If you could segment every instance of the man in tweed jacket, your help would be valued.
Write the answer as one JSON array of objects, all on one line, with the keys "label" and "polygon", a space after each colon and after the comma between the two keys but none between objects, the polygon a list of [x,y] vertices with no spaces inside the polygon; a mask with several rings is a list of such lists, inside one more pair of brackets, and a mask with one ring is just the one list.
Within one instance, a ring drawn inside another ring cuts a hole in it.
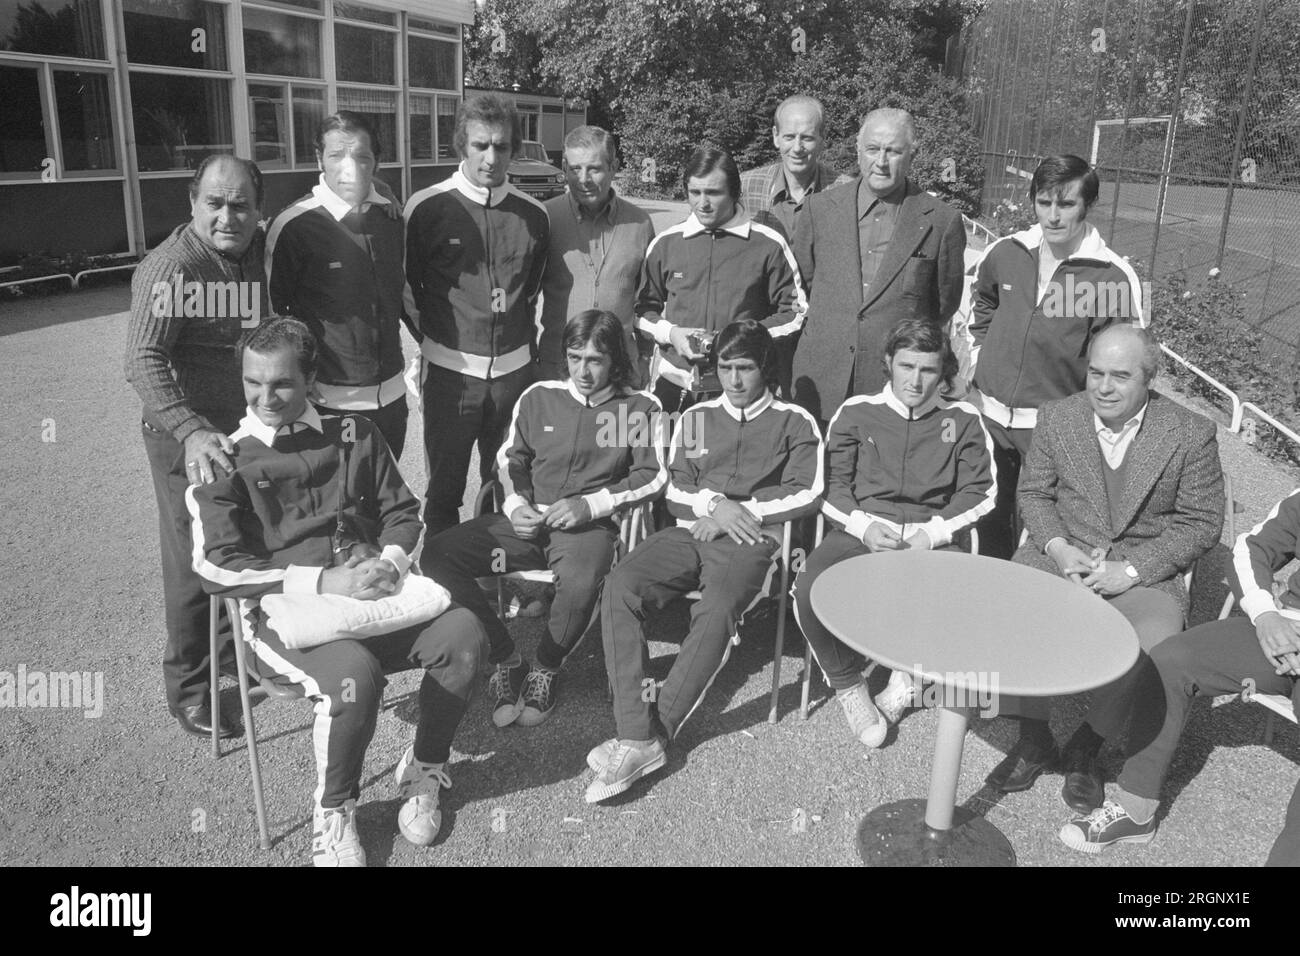
[{"label": "man in tweed jacket", "polygon": [[[1149,389],[1160,363],[1159,345],[1146,329],[1117,324],[1096,337],[1090,350],[1086,391],[1043,405],[1017,494],[1028,536],[1013,560],[1068,577],[1112,604],[1134,627],[1143,651],[1130,673],[1094,692],[1086,719],[1059,758],[1066,777],[1062,795],[1068,806],[1086,814],[1101,804],[1104,792],[1097,759],[1103,741],[1125,731],[1137,695],[1163,693],[1147,652],[1164,639],[1182,631],[1189,600],[1181,575],[1219,540],[1223,518],[1223,482],[1214,424]],[[1027,789],[1040,772],[1057,762],[1057,750],[1047,724],[1051,706],[1046,698],[1003,701],[1002,712],[1022,715],[1020,742],[989,777],[990,784],[1005,792]],[[1129,741],[1130,747],[1141,747],[1146,741]]]}]

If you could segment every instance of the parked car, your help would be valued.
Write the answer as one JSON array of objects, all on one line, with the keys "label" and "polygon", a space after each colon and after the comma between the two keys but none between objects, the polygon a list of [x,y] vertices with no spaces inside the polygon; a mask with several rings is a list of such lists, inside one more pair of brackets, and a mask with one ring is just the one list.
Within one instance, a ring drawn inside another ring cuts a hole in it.
[{"label": "parked car", "polygon": [[521,154],[513,159],[508,170],[508,181],[520,190],[540,200],[544,200],[562,194],[565,190],[565,177],[562,171],[550,163],[544,146],[540,142],[524,140],[522,144]]}]

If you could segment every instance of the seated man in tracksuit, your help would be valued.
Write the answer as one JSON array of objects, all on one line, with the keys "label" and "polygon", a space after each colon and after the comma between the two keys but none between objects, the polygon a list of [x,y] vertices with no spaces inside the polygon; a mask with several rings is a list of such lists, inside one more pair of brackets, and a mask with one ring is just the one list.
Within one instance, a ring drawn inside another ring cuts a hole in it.
[{"label": "seated man in tracksuit", "polygon": [[400,328],[408,320],[403,307],[403,224],[391,191],[377,192],[374,175],[381,147],[370,121],[363,114],[341,111],[323,119],[316,134],[316,155],[322,178],[309,194],[284,209],[274,220],[266,241],[265,264],[272,309],[277,314],[294,316],[307,324],[319,342],[319,368],[314,399],[318,409],[327,414],[356,414],[376,424],[396,458],[400,459],[405,443],[408,416]]},{"label": "seated man in tracksuit", "polygon": [[[597,775],[586,791],[587,802],[600,802],[625,791],[637,780],[665,765],[665,742],[675,737],[721,667],[743,615],[762,594],[772,569],[783,522],[813,512],[823,489],[822,445],[815,421],[807,411],[774,398],[778,359],[773,338],[759,322],[749,319],[727,325],[718,336],[718,369],[724,392],[720,397],[693,405],[678,420],[671,445],[667,499],[678,526],[661,530],[636,548],[607,578],[601,602],[601,622],[606,664],[613,693],[617,736],[591,750],[587,761]],[[691,626],[655,704],[654,681],[645,676],[645,617],[695,589],[703,596],[691,606]]]},{"label": "seated man in tracksuit", "polygon": [[832,417],[827,436],[827,490],[823,511],[836,525],[809,557],[795,584],[796,617],[856,736],[867,747],[878,747],[885,739],[888,723],[897,721],[910,699],[913,687],[910,676],[897,670],[874,704],[861,675],[866,659],[834,636],[818,619],[809,600],[812,583],[829,567],[855,555],[911,549],[956,549],[953,539],[994,507],[995,487],[991,440],[974,406],[940,398],[941,389],[950,388],[959,365],[945,330],[922,319],[903,319],[889,331],[885,351],[889,382],[879,394],[850,397]]},{"label": "seated man in tracksuit", "polygon": [[[714,335],[729,324],[742,319],[757,319],[779,341],[790,345],[802,326],[807,304],[794,257],[783,235],[776,229],[754,222],[740,204],[740,173],[728,152],[700,147],[689,158],[682,178],[691,213],[686,220],[657,234],[647,250],[635,307],[637,329],[655,340],[661,351],[661,361],[650,371],[669,385],[656,388],[666,407],[675,411],[683,389],[692,389],[691,362],[705,357],[691,342],[692,332]],[[791,348],[781,348],[780,388],[786,392]]]},{"label": "seated man in tracksuit", "polygon": [[980,407],[994,442],[998,473],[998,504],[979,526],[983,553],[1009,559],[1017,547],[1016,488],[1041,407],[1045,402],[1064,398],[1082,391],[1086,383],[1088,351],[1093,338],[1115,321],[1146,325],[1141,286],[1133,267],[1108,246],[1086,216],[1098,198],[1099,179],[1086,161],[1072,154],[1046,157],[1031,176],[1029,193],[1039,224],[993,242],[980,260],[971,292],[971,318],[967,328],[974,388],[966,400]]},{"label": "seated man in tracksuit", "polygon": [[366,418],[322,416],[307,401],[316,366],[317,344],[303,322],[277,317],[249,333],[242,348],[243,382],[249,411],[232,437],[234,472],[207,485],[192,485],[186,497],[193,520],[194,566],[209,592],[239,599],[245,634],[261,676],[299,687],[315,704],[314,748],[317,761],[312,862],[318,866],[365,866],[365,854],[357,834],[355,815],[365,753],[375,728],[387,671],[423,667],[416,737],[397,766],[399,826],[404,838],[417,845],[432,845],[440,827],[439,788],[451,785],[444,767],[454,734],[467,709],[471,687],[488,640],[480,622],[470,611],[452,606],[432,620],[377,636],[290,647],[271,625],[260,600],[275,594],[339,594],[365,601],[385,597],[406,577],[421,536],[418,502],[404,484],[382,435]]},{"label": "seated man in tracksuit", "polygon": [[[493,719],[496,726],[541,724],[551,713],[556,701],[556,679],[564,660],[587,630],[620,539],[614,513],[658,496],[667,482],[663,415],[655,397],[629,388],[635,373],[621,321],[610,311],[586,310],[567,320],[562,340],[570,373],[568,379],[534,383],[519,399],[498,462],[505,496],[502,514],[484,516],[456,526],[428,541],[422,563],[455,600],[476,613],[486,629],[491,643]],[[536,664],[530,669],[475,579],[495,574],[548,567],[555,573],[555,592],[546,633],[538,646]]]},{"label": "seated man in tracksuit", "polygon": [[[1194,699],[1244,691],[1288,697],[1300,713],[1300,572],[1292,575],[1279,599],[1273,596],[1274,574],[1300,555],[1300,492],[1294,492],[1275,506],[1264,521],[1238,537],[1233,550],[1232,567],[1244,617],[1236,616],[1203,624],[1174,636],[1154,647],[1149,654],[1165,691],[1138,695],[1129,739],[1141,742],[1124,764],[1111,796],[1088,814],[1079,816],[1061,828],[1058,836],[1068,847],[1095,854],[1116,843],[1147,843],[1154,837],[1161,790]],[[1288,808],[1284,829],[1275,842],[1266,866],[1300,866],[1300,785]]]},{"label": "seated man in tracksuit", "polygon": [[482,481],[494,478],[496,457],[518,398],[535,379],[535,309],[547,258],[549,219],[542,204],[507,183],[507,171],[522,142],[518,115],[510,100],[492,93],[466,99],[457,110],[454,141],[462,162],[450,177],[413,194],[404,210],[407,226],[406,274],[409,287],[408,314],[418,315],[419,341],[425,363],[422,396],[428,481],[424,518],[429,538],[458,523],[473,448],[477,446]]}]

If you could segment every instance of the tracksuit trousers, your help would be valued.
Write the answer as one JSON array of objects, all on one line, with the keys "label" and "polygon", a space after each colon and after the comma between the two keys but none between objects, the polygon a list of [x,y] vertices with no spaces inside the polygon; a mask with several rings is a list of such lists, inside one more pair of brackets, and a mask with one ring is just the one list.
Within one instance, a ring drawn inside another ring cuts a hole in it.
[{"label": "tracksuit trousers", "polygon": [[613,689],[617,737],[641,741],[653,739],[656,695],[646,674],[648,651],[644,626],[647,616],[690,591],[701,590],[702,598],[692,604],[690,629],[657,699],[657,718],[671,740],[694,710],[723,663],[744,614],[763,593],[773,566],[772,557],[780,545],[766,536],[757,545],[738,545],[725,534],[709,542],[696,541],[687,528],[675,527],[655,533],[621,561],[606,580],[601,603],[601,627],[608,676]]},{"label": "tracksuit trousers", "polygon": [[1016,495],[1019,475],[1032,441],[1033,429],[1007,428],[987,418],[983,418],[983,423],[994,443],[993,455],[996,472],[997,491],[994,508],[977,523],[980,539],[980,551],[982,555],[1010,560],[1018,546],[1021,529],[1017,508]]},{"label": "tracksuit trousers", "polygon": [[[864,656],[839,640],[822,624],[811,605],[810,593],[813,582],[828,568],[848,558],[873,553],[866,545],[846,532],[836,529],[826,533],[821,544],[812,551],[797,578],[794,589],[796,619],[831,689],[837,692],[853,687],[861,681],[861,673],[868,662]],[[949,546],[938,550],[960,551],[957,547]]]},{"label": "tracksuit trousers", "polygon": [[[150,466],[159,516],[159,533],[163,590],[167,637],[163,659],[164,682],[169,710],[174,714],[186,707],[205,704],[208,700],[209,598],[197,573],[192,570],[193,550],[190,527],[191,521],[184,495],[190,483],[186,473],[183,445],[166,432],[160,431],[142,422],[142,435]],[[229,624],[224,624],[218,646],[229,636]],[[232,433],[236,426],[228,421],[217,426],[229,425]]]},{"label": "tracksuit trousers", "polygon": [[618,546],[618,530],[608,517],[570,531],[543,528],[534,540],[519,539],[506,515],[485,515],[447,530],[425,542],[422,563],[430,577],[448,590],[454,601],[472,611],[484,627],[490,644],[489,659],[492,666],[508,660],[515,654],[515,642],[475,579],[522,570],[551,569],[555,575],[555,593],[550,612],[548,633],[542,637],[537,650],[537,661],[544,667],[557,671],[591,624],[604,579],[609,572]]},{"label": "tracksuit trousers", "polygon": [[[426,452],[428,485],[423,518],[428,539],[458,524],[472,452],[476,444],[479,452],[480,476],[484,484],[496,475],[496,457],[509,426],[514,407],[523,391],[534,381],[535,367],[531,364],[500,377],[488,380],[442,368],[429,363],[422,390],[424,447]],[[429,575],[431,570],[422,564],[422,570]]]},{"label": "tracksuit trousers", "polygon": [[[1260,647],[1254,627],[1246,617],[1235,617],[1207,623],[1165,640],[1149,654],[1164,690],[1138,698],[1133,720],[1133,737],[1148,742],[1139,749],[1133,748],[1118,778],[1120,803],[1125,805],[1125,793],[1156,802],[1177,747],[1194,698],[1241,692],[1246,681],[1252,681],[1257,693],[1285,695],[1300,709],[1300,684],[1292,677],[1277,674]],[[1269,865],[1300,865],[1300,796],[1294,796],[1288,809],[1286,826],[1269,856]]]},{"label": "tracksuit trousers", "polygon": [[245,635],[255,634],[251,646],[256,655],[259,673],[282,684],[299,686],[314,703],[313,745],[317,767],[316,803],[331,809],[359,796],[365,752],[373,736],[387,673],[418,667],[426,670],[418,695],[419,716],[414,743],[415,760],[441,764],[449,758],[451,741],[468,707],[470,694],[488,640],[482,626],[472,612],[454,605],[432,621],[363,640],[340,640],[296,651],[285,647],[259,607],[246,613]]}]

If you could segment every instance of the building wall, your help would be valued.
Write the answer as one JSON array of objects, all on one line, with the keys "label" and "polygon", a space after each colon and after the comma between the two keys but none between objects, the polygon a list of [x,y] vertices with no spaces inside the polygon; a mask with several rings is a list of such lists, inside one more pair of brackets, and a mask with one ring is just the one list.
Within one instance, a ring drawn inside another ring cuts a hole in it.
[{"label": "building wall", "polygon": [[305,192],[317,178],[312,135],[319,118],[340,108],[368,113],[381,134],[380,174],[400,195],[450,174],[455,162],[451,134],[463,76],[462,27],[474,18],[470,0],[0,0],[0,223],[0,268],[30,253],[137,253],[153,247],[189,216],[187,188],[195,167],[213,151],[255,158],[265,175],[267,217]]}]

